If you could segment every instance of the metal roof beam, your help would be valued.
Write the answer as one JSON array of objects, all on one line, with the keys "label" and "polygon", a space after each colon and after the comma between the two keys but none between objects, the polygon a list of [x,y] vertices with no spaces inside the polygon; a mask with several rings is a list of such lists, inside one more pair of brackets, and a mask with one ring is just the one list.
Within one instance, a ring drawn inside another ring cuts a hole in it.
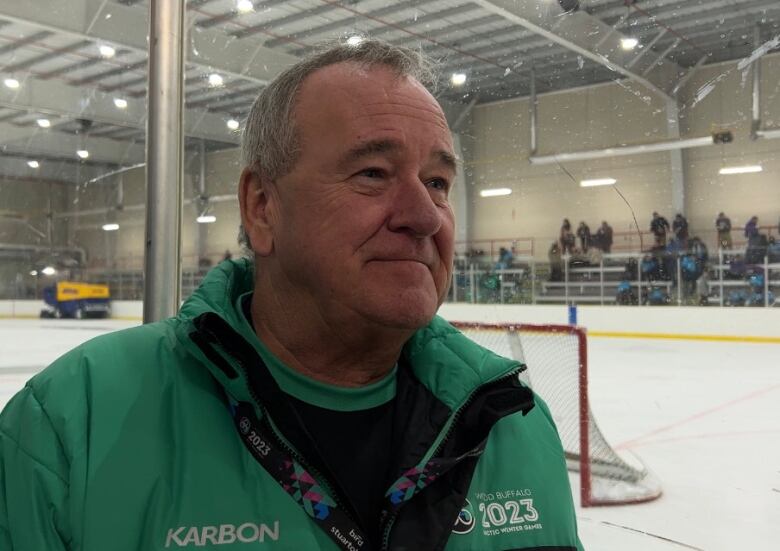
[{"label": "metal roof beam", "polygon": [[[97,89],[87,89],[71,86],[57,81],[43,80],[28,76],[22,80],[20,88],[16,90],[0,87],[0,107],[43,114],[54,114],[71,118],[82,118],[111,125],[144,130],[146,123],[146,103],[144,99],[127,98],[128,105],[126,109],[117,109],[113,102],[114,95]],[[184,130],[186,136],[237,144],[240,140],[238,136],[227,128],[223,117],[205,110],[187,109]],[[7,137],[0,133],[0,143],[6,142]]]},{"label": "metal roof beam", "polygon": [[[336,9],[332,4],[323,4],[316,7],[299,12],[294,13],[283,17],[265,22],[261,24],[233,31],[229,34],[237,38],[244,38],[272,28],[282,28],[288,23],[293,23],[299,21],[303,18],[310,16],[316,16]],[[265,45],[270,47],[276,44],[287,42],[289,40],[281,39],[273,39],[268,41]]]},{"label": "metal roof beam", "polygon": [[[35,26],[43,32],[64,34],[78,40],[102,41],[129,49],[146,56],[147,50],[148,15],[145,10],[101,0],[83,0],[63,6],[59,0],[39,0],[32,2],[13,0],[0,0],[0,17],[18,24]],[[203,29],[189,34],[187,57],[188,63],[198,65],[205,72],[217,71],[226,76],[246,79],[264,85],[279,73],[298,59],[294,56],[253,44],[239,41],[218,30]]]},{"label": "metal roof beam", "polygon": [[[218,14],[205,14],[202,12],[198,12],[207,16],[195,22],[195,26],[202,28],[209,28],[220,24],[229,22],[242,15],[236,8],[229,11]],[[254,6],[255,10],[264,10],[279,4],[283,4],[290,0],[268,0],[260,2],[254,1]],[[195,2],[189,2],[187,7],[191,10],[195,7],[199,7],[207,3],[209,0],[201,1],[198,6],[194,6]]]},{"label": "metal roof beam", "polygon": [[13,72],[21,70],[28,69],[34,65],[59,57],[89,45],[91,42],[86,40],[82,40],[60,48],[58,48],[53,50],[14,64],[5,66],[3,70],[6,72]]},{"label": "metal roof beam", "polygon": [[3,137],[3,145],[4,151],[28,156],[35,159],[71,159],[78,160],[76,151],[82,149],[89,150],[89,159],[96,162],[102,162],[124,164],[132,164],[145,161],[145,150],[143,145],[130,142],[123,142],[103,137],[81,136],[59,132],[37,132],[29,138],[11,139],[7,137],[19,129],[7,123],[0,123],[0,133]]},{"label": "metal roof beam", "polygon": [[14,40],[0,47],[0,55],[14,51],[32,43],[45,39],[53,33],[49,31],[41,31],[36,33]]},{"label": "metal roof beam", "polygon": [[[335,30],[342,30],[358,23],[375,18],[383,17],[388,15],[411,7],[418,6],[424,2],[420,0],[407,0],[359,15],[350,16],[343,19],[322,25],[308,30],[293,34],[292,38],[298,39],[325,33],[329,33]],[[300,55],[312,50],[314,46],[302,49],[296,50],[295,54]],[[373,31],[386,28],[381,26],[380,29],[374,29],[367,34],[373,37]],[[270,41],[265,44],[270,47],[276,42]]]},{"label": "metal roof beam", "polygon": [[54,183],[83,183],[103,173],[108,169],[116,167],[115,163],[108,164],[83,162],[77,159],[73,161],[54,160],[47,161],[39,158],[40,166],[35,170],[26,165],[28,160],[32,160],[31,156],[25,155],[5,154],[0,169],[0,178],[4,178],[23,182],[28,180],[37,182],[46,181]]},{"label": "metal roof beam", "polygon": [[[644,77],[626,66],[635,54],[621,50],[621,39],[625,37],[597,18],[581,10],[564,14],[556,2],[542,8],[537,0],[472,0],[488,11],[501,15],[510,21],[534,32],[577,53],[609,68],[641,84],[663,98],[669,98],[668,90],[679,75],[684,72],[682,68],[668,60],[660,60],[661,67],[650,75]],[[604,35],[609,35],[608,40],[603,40]]]}]

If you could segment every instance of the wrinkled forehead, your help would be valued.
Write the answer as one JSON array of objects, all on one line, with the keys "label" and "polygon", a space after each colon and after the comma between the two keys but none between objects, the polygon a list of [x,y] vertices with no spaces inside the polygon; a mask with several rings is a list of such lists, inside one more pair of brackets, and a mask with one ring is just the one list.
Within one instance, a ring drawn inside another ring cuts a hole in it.
[{"label": "wrinkled forehead", "polygon": [[298,122],[317,115],[338,118],[348,112],[351,116],[370,115],[407,115],[416,116],[449,132],[447,121],[440,105],[430,92],[416,79],[408,75],[399,74],[394,68],[381,65],[367,65],[351,62],[346,62],[327,66],[312,73],[301,85],[296,103],[295,117]]}]

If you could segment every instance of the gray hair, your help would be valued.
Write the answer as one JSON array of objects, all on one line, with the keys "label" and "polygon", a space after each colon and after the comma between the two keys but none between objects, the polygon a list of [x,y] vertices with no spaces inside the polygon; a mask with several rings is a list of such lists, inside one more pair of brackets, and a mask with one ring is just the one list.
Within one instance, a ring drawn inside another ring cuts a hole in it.
[{"label": "gray hair", "polygon": [[[242,143],[242,163],[272,181],[288,173],[296,163],[300,150],[294,112],[296,102],[299,91],[306,78],[319,69],[335,64],[348,62],[358,64],[364,67],[383,66],[395,71],[400,78],[406,76],[417,80],[432,91],[436,89],[437,77],[433,62],[419,52],[408,48],[395,46],[380,40],[366,38],[354,45],[343,41],[327,43],[317,48],[313,53],[282,72],[262,90],[254,102],[244,128]],[[252,252],[245,230],[241,225],[238,240],[245,253],[251,256]]]}]

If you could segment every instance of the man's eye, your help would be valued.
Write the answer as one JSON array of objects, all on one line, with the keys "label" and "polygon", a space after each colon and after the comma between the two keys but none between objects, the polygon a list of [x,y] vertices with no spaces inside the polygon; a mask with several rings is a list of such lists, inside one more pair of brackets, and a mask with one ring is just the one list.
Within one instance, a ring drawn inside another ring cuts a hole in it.
[{"label": "man's eye", "polygon": [[449,190],[449,184],[447,180],[440,178],[435,178],[427,182],[428,186],[438,190],[445,191]]},{"label": "man's eye", "polygon": [[384,173],[382,169],[376,168],[368,168],[359,172],[359,176],[364,176],[370,178],[379,178],[383,177]]}]

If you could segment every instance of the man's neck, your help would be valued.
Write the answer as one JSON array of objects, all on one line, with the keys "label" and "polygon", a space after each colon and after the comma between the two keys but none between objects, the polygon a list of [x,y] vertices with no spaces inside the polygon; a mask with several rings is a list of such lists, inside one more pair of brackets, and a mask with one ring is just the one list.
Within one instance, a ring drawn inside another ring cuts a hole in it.
[{"label": "man's neck", "polygon": [[371,323],[340,323],[334,320],[324,320],[318,312],[306,312],[285,300],[283,305],[277,293],[261,293],[257,287],[252,297],[251,312],[255,332],[260,340],[288,367],[314,380],[342,387],[360,387],[379,381],[392,371],[400,355],[401,349],[410,335],[405,331],[372,327]]}]

